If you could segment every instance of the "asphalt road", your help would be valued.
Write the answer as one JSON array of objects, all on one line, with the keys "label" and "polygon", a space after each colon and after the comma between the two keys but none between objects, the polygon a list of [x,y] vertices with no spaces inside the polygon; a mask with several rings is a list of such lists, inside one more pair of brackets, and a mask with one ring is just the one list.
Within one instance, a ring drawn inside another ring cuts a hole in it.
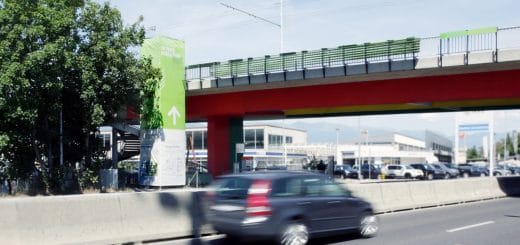
[{"label": "asphalt road", "polygon": [[[403,212],[380,215],[380,232],[377,237],[366,239],[360,239],[353,235],[347,235],[328,238],[311,240],[311,244],[397,244],[401,245],[410,244],[418,244],[425,245],[432,244],[455,245],[465,245],[492,244],[496,245],[509,244],[513,245],[520,244],[520,198],[504,198],[502,199],[479,202]],[[223,235],[204,237],[200,239],[189,239],[159,242],[155,244],[191,244],[217,245],[230,244]]]}]

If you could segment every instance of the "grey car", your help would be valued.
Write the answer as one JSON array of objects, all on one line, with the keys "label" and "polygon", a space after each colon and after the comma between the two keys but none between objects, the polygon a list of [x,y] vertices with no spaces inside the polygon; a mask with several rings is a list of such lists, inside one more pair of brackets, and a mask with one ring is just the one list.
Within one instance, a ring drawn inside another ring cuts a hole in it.
[{"label": "grey car", "polygon": [[320,174],[305,172],[285,172],[271,172],[231,175],[221,177],[207,194],[207,219],[216,231],[226,234],[230,238],[241,238],[265,240],[275,240],[281,244],[306,244],[310,238],[356,232],[362,237],[371,237],[376,235],[379,228],[377,219],[370,204],[352,195],[348,190],[334,182],[330,177]]}]

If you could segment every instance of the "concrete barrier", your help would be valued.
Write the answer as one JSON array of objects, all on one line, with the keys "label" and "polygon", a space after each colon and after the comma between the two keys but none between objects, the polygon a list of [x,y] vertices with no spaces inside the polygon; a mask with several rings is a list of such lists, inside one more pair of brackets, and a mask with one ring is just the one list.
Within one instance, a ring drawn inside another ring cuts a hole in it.
[{"label": "concrete barrier", "polygon": [[[206,225],[202,208],[202,192],[185,190],[173,190],[144,193],[126,193],[96,194],[44,197],[7,198],[0,201],[0,235],[2,244],[65,244],[76,243],[101,244],[135,242],[177,237],[183,237],[214,232]],[[376,213],[381,213],[494,198],[516,195],[520,197],[520,176],[514,177],[482,178],[430,181],[419,181],[380,183],[362,183],[349,181],[344,184],[356,195],[372,203]]]},{"label": "concrete barrier", "polygon": [[204,221],[200,203],[200,192],[180,191],[166,191],[168,192],[100,194],[49,197],[15,198],[5,199],[0,202],[0,237],[2,237],[2,244],[61,244],[80,243],[99,244],[120,243],[151,240],[152,239],[190,236],[194,234],[212,232],[208,227],[201,226]]},{"label": "concrete barrier", "polygon": [[376,212],[381,213],[398,211],[402,210],[429,207],[467,202],[497,198],[508,196],[520,196],[520,177],[512,177],[490,178],[473,178],[465,179],[425,181],[394,182],[384,183],[359,183],[347,182],[346,185],[354,194],[372,203]]}]

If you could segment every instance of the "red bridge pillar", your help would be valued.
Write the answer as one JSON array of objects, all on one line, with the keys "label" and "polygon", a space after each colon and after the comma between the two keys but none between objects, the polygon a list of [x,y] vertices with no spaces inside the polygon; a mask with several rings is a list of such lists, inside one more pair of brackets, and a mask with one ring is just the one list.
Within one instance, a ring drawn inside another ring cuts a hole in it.
[{"label": "red bridge pillar", "polygon": [[237,156],[235,147],[237,143],[243,143],[243,118],[235,118],[227,116],[219,116],[217,117],[212,117],[208,118],[208,170],[213,176],[217,176],[228,173],[232,173],[233,165],[236,159],[240,160],[241,156]]}]

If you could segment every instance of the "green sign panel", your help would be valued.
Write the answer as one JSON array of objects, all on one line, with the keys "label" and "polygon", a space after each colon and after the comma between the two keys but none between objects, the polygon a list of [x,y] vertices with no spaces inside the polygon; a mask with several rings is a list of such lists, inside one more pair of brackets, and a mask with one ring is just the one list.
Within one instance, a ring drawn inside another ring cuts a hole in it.
[{"label": "green sign panel", "polygon": [[159,90],[157,94],[159,97],[159,107],[162,117],[164,129],[185,129],[185,85],[183,81],[185,72],[184,65],[184,60],[185,50],[183,41],[165,37],[156,37],[154,38],[145,40],[142,47],[141,52],[141,57],[151,57],[153,66],[161,69],[162,78],[159,85]]}]

